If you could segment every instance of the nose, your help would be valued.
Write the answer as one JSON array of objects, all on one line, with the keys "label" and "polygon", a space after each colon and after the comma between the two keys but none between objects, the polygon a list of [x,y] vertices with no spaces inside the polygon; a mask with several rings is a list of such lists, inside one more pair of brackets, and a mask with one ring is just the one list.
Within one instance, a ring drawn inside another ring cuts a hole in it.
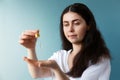
[{"label": "nose", "polygon": [[74,31],[74,28],[72,24],[69,26],[69,31],[72,32]]}]

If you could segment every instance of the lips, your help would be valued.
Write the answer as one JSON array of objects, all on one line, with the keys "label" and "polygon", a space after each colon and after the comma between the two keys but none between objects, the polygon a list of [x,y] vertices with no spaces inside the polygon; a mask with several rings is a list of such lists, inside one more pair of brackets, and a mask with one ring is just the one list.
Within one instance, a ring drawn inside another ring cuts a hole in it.
[{"label": "lips", "polygon": [[69,38],[76,38],[78,36],[76,35],[68,35]]}]

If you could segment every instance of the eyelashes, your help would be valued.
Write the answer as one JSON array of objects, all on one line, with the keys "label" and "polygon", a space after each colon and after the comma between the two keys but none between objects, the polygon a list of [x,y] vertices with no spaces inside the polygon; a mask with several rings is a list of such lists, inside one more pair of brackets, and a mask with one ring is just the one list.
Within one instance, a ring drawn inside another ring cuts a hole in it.
[{"label": "eyelashes", "polygon": [[[78,22],[74,22],[73,24],[72,22],[72,25],[78,26],[82,23]],[[67,23],[63,23],[63,26],[66,27],[70,26],[71,24]]]}]

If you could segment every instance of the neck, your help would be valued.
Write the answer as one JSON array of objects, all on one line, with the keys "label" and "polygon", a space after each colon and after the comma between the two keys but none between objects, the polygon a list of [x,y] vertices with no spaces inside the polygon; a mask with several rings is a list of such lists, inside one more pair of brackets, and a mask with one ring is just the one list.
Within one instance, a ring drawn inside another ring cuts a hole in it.
[{"label": "neck", "polygon": [[72,44],[73,48],[73,52],[72,50],[71,55],[75,55],[74,56],[81,50],[82,46],[81,44]]}]

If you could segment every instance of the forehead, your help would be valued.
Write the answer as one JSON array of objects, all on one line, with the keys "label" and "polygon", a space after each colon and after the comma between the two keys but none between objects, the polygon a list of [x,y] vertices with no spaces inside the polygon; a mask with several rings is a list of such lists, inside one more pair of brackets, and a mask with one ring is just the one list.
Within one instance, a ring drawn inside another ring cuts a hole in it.
[{"label": "forehead", "polygon": [[82,19],[83,19],[81,16],[74,12],[68,12],[64,14],[63,17],[63,21],[71,21],[77,19],[81,20]]}]

